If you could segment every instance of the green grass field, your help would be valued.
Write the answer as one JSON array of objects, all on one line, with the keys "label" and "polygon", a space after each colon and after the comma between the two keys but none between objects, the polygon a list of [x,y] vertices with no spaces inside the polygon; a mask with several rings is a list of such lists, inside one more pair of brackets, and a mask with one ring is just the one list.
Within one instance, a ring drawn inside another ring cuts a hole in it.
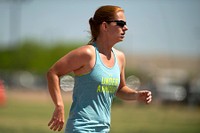
[{"label": "green grass field", "polygon": [[[177,106],[173,105],[164,106],[152,104],[150,105],[140,105],[136,103],[128,103],[120,105],[114,105],[112,109],[111,133],[200,133],[200,108],[191,108],[183,106]],[[7,102],[6,106],[0,108],[0,133],[49,133],[53,132],[48,128],[47,124],[51,117],[54,108],[51,100],[47,92],[26,92],[24,93],[15,91],[13,92],[7,92]],[[66,119],[69,109],[69,95],[63,95],[66,104],[65,108],[66,114]],[[64,129],[60,132],[63,133]]]}]

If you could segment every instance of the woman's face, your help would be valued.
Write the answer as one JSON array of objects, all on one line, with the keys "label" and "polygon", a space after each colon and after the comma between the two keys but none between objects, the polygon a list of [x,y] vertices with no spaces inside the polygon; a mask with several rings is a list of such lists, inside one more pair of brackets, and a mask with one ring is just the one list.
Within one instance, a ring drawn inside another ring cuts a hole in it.
[{"label": "woman's face", "polygon": [[123,22],[126,22],[126,19],[123,11],[121,11],[117,13],[116,16],[115,20],[112,21],[119,21],[117,22],[110,22],[110,24],[108,24],[108,33],[109,39],[113,39],[113,41],[117,43],[118,42],[123,41],[124,37],[125,37],[125,33],[128,29],[127,25],[123,25],[126,24]]}]

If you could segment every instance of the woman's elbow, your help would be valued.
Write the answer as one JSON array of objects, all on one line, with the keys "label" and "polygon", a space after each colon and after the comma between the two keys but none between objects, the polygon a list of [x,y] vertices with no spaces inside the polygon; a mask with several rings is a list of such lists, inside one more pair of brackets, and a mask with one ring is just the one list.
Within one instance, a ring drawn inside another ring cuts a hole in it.
[{"label": "woman's elbow", "polygon": [[49,69],[46,74],[46,76],[47,80],[51,78],[55,73],[53,70],[54,69]]}]

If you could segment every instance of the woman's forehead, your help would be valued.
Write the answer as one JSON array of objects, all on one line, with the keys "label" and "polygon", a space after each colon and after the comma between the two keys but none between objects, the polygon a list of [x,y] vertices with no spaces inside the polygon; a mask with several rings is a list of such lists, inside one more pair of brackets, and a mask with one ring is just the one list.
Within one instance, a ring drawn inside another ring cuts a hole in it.
[{"label": "woman's forehead", "polygon": [[120,11],[116,13],[116,19],[119,20],[124,20],[125,22],[126,19],[125,15],[123,11]]}]

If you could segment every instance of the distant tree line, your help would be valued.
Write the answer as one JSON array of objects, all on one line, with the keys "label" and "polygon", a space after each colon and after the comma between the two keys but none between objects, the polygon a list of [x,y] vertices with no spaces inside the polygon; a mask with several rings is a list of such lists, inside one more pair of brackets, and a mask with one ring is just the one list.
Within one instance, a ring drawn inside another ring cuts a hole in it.
[{"label": "distant tree line", "polygon": [[32,41],[28,40],[30,41],[25,41],[13,48],[6,48],[8,49],[2,48],[0,50],[0,71],[5,71],[9,72],[16,71],[30,71],[37,74],[44,74],[49,68],[51,66],[60,58],[70,51],[82,45],[81,43],[68,43],[58,42],[54,44],[49,44],[40,42]]}]

